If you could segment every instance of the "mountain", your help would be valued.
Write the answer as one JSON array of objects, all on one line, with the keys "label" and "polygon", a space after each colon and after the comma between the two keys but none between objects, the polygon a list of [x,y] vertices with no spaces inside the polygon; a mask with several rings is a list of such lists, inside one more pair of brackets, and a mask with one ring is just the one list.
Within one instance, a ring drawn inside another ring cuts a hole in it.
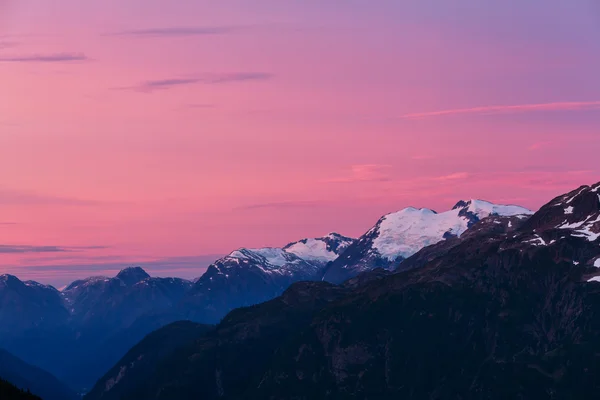
[{"label": "mountain", "polygon": [[600,328],[600,217],[600,183],[558,197],[518,226],[514,226],[517,217],[491,216],[472,225],[475,230],[451,240],[451,247],[440,241],[407,258],[418,260],[411,269],[394,273],[384,269],[367,271],[339,286],[323,282],[302,282],[294,284],[275,300],[230,312],[216,328],[163,358],[135,389],[128,385],[126,375],[118,384],[128,386],[128,394],[114,398],[108,391],[103,398],[204,399],[422,399],[426,398],[499,399],[514,398],[541,399],[595,399],[600,388],[600,342],[596,339]]},{"label": "mountain", "polygon": [[[187,321],[180,321],[168,325],[150,334],[134,347],[113,367],[98,382],[87,396],[89,398],[120,398],[127,395],[131,389],[135,389],[139,386],[144,384],[144,379],[162,359],[180,347],[184,347],[193,343],[193,341],[213,328],[212,326],[197,324]],[[127,384],[121,384],[122,380]]]},{"label": "mountain", "polygon": [[191,281],[175,278],[152,278],[142,269],[138,267],[123,269],[115,278],[94,277],[74,282],[62,291],[62,295],[71,312],[71,318],[74,324],[84,327],[82,334],[100,329],[104,332],[112,333],[130,325],[138,318],[150,312],[161,312],[167,310],[182,299],[184,295],[192,286]]},{"label": "mountain", "polygon": [[518,216],[525,219],[533,213],[529,210],[518,206],[497,205],[481,200],[472,200],[468,201],[459,201],[451,210],[441,213],[425,208],[418,209],[411,207],[386,215],[379,220],[376,225],[351,245],[334,261],[328,266],[323,279],[333,283],[340,283],[363,272],[376,268],[394,269],[397,265],[423,248],[447,239],[460,236],[476,223],[482,219],[491,215],[500,216]]},{"label": "mountain", "polygon": [[60,292],[52,287],[33,282],[22,282],[16,277],[7,275],[0,277],[0,345],[27,362],[49,371],[78,390],[90,386],[134,345],[148,333],[180,318],[180,315],[170,315],[171,310],[191,287],[192,282],[175,278],[152,278],[142,268],[125,268],[115,277],[94,277],[74,282]]},{"label": "mountain", "polygon": [[282,249],[286,252],[294,254],[304,260],[310,262],[324,265],[329,262],[333,261],[356,240],[336,233],[331,233],[326,236],[320,238],[304,239],[287,245]]},{"label": "mountain", "polygon": [[[78,398],[68,387],[49,373],[36,367],[32,366],[3,350],[0,350],[0,378],[8,381],[19,388],[28,390],[32,393],[46,400],[73,400]],[[2,400],[6,397],[0,396]]]},{"label": "mountain", "polygon": [[6,381],[0,378],[0,399],[7,400],[43,400],[39,397],[34,395],[27,391],[24,391],[18,388]]},{"label": "mountain", "polygon": [[132,346],[147,334],[165,324],[175,321],[179,316],[169,317],[170,310],[181,300],[193,284],[189,281],[176,278],[158,278],[152,277],[139,267],[122,269],[114,278],[96,277],[74,282],[62,291],[62,295],[71,312],[70,326],[74,335],[69,346],[69,352],[57,374],[63,379],[75,386],[89,387]]},{"label": "mountain", "polygon": [[[143,377],[135,375],[130,379],[126,373],[120,374],[121,369],[118,365],[98,383],[93,391],[85,397],[86,400],[139,399],[155,398],[176,399],[199,398],[219,398],[225,396],[225,390],[233,390],[229,398],[243,398],[244,391],[253,382],[257,382],[262,371],[267,367],[273,352],[292,335],[311,320],[313,313],[328,303],[340,298],[345,290],[325,282],[300,282],[285,291],[282,296],[260,305],[238,309],[232,312],[213,330],[198,336],[188,344],[184,344],[150,368]],[[163,335],[153,347],[160,348],[172,339]]]},{"label": "mountain", "polygon": [[281,248],[239,249],[209,266],[205,274],[197,280],[180,306],[186,318],[203,323],[217,323],[222,317],[235,308],[253,305],[272,299],[280,294],[294,282],[303,281],[321,280],[324,266],[336,258],[355,241],[334,232],[322,238],[306,239],[291,243]]},{"label": "mountain", "polygon": [[13,275],[0,275],[0,336],[18,336],[32,329],[49,329],[65,324],[68,319],[69,314],[63,304],[60,294],[55,288],[30,281],[23,282]]}]

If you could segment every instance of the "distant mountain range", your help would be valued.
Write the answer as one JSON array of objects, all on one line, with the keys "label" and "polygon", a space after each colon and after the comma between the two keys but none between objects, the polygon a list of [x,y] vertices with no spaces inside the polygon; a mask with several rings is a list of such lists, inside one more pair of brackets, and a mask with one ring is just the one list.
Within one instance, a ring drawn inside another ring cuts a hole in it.
[{"label": "distant mountain range", "polygon": [[[140,399],[388,399],[460,398],[465,399],[594,399],[600,389],[600,343],[597,338],[600,324],[600,182],[557,197],[532,215],[517,208],[489,212],[490,207],[467,202],[458,204],[453,211],[439,218],[427,210],[408,210],[383,218],[375,228],[349,247],[324,269],[328,271],[344,257],[351,256],[340,271],[363,271],[339,285],[321,281],[293,283],[280,297],[257,305],[233,310],[213,329],[186,323],[160,329],[136,346],[97,383],[85,400]],[[360,242],[366,250],[356,256]],[[181,343],[175,350],[172,345],[181,337]]]},{"label": "distant mountain range", "polygon": [[301,281],[326,281],[337,284],[378,267],[393,271],[410,260],[411,256],[423,248],[440,242],[449,243],[465,235],[489,216],[512,219],[515,226],[533,213],[522,207],[497,205],[480,200],[460,201],[453,209],[439,214],[432,210],[409,208],[382,217],[373,228],[356,240],[334,233],[318,238],[304,239],[279,248],[239,249],[213,263],[202,276],[193,282],[175,278],[153,278],[140,268],[126,268],[115,277],[93,277],[76,281],[59,291],[52,287],[6,275],[0,276],[0,345],[26,361],[49,371],[79,391],[88,388],[134,345],[150,332],[175,321],[186,320],[207,324],[216,324],[231,310],[264,302],[279,296],[293,283]]}]

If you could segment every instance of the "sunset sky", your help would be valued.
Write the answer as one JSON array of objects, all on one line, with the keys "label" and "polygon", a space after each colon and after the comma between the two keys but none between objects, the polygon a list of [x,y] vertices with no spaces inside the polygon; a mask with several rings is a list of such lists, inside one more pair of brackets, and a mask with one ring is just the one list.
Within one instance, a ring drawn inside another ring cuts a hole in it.
[{"label": "sunset sky", "polygon": [[500,203],[515,203],[535,209],[556,195],[600,179],[600,4],[595,0],[370,0],[240,0],[218,1],[188,0],[0,0],[0,272],[59,286],[75,278],[113,273],[124,266],[141,263],[151,274],[197,277],[214,258],[240,247],[280,246],[303,237],[321,236],[331,231],[354,236],[364,233],[383,214],[409,206],[447,210],[460,199],[481,198]]}]

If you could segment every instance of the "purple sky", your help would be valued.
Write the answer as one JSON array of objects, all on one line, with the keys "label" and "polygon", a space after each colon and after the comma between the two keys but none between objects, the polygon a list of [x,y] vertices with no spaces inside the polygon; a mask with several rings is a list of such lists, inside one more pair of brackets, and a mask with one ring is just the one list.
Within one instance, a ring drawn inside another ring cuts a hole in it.
[{"label": "purple sky", "polygon": [[199,276],[209,261],[238,247],[280,246],[299,238],[324,235],[331,230],[356,237],[372,226],[381,215],[410,205],[445,210],[461,199],[478,198],[536,208],[559,193],[600,180],[600,40],[600,4],[591,0],[532,0],[483,2],[479,0],[360,1],[264,0],[200,1],[0,0],[0,271],[59,285],[77,277],[113,272],[131,263],[141,263],[157,275]]}]

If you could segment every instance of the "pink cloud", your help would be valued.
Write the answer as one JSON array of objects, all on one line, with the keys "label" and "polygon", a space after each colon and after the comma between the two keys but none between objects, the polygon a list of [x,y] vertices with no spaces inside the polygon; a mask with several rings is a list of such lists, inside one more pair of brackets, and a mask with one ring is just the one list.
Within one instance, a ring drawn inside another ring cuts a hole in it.
[{"label": "pink cloud", "polygon": [[340,178],[336,178],[325,181],[331,183],[343,183],[366,182],[382,182],[390,180],[389,170],[391,166],[389,165],[367,164],[360,165],[353,165],[351,168],[351,172],[349,176]]},{"label": "pink cloud", "polygon": [[449,181],[460,180],[465,179],[469,177],[469,174],[465,172],[458,172],[460,173],[455,173],[447,175],[432,178],[434,179],[432,180]]}]

